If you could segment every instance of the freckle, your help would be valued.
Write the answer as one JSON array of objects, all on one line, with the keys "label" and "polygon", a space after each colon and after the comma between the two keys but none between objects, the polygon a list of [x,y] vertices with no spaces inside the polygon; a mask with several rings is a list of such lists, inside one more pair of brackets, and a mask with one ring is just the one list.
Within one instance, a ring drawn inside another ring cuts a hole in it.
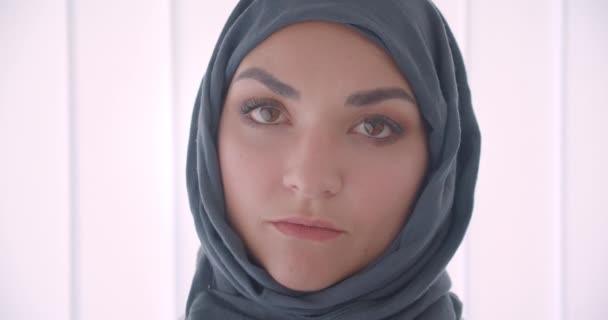
[{"label": "freckle", "polygon": [[366,256],[368,255],[369,251],[369,247],[365,247],[363,250],[363,255]]}]

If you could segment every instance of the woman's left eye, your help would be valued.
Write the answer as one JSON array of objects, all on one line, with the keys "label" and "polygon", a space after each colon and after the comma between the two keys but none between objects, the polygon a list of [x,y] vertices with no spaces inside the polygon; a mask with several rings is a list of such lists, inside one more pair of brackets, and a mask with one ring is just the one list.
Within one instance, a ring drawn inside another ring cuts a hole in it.
[{"label": "woman's left eye", "polygon": [[374,117],[368,118],[358,124],[354,129],[355,132],[360,133],[367,136],[371,138],[382,140],[391,138],[392,136],[400,134],[402,132],[402,128],[395,122],[391,120],[381,116]]}]

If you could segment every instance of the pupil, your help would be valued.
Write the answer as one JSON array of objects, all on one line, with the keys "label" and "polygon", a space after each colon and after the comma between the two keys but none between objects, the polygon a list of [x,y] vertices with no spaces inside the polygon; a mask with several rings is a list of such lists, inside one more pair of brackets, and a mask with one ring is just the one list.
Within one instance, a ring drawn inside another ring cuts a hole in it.
[{"label": "pupil", "polygon": [[260,110],[261,115],[264,120],[264,121],[271,122],[276,119],[275,115],[277,114],[273,114],[274,109],[265,108]]},{"label": "pupil", "polygon": [[377,135],[381,133],[384,127],[382,123],[374,122],[366,122],[364,126],[367,133],[373,136]]}]

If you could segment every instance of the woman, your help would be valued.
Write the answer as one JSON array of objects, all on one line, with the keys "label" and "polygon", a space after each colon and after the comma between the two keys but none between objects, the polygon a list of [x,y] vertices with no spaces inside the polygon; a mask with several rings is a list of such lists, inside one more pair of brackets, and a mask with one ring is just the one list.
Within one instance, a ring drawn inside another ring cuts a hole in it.
[{"label": "woman", "polygon": [[480,135],[473,111],[462,58],[448,25],[433,4],[424,0],[306,0],[252,0],[239,2],[220,36],[197,97],[192,120],[187,167],[188,191],[196,228],[202,245],[186,309],[186,319],[460,319],[462,306],[456,296],[449,292],[450,280],[444,269],[463,238],[471,213],[480,152]]}]

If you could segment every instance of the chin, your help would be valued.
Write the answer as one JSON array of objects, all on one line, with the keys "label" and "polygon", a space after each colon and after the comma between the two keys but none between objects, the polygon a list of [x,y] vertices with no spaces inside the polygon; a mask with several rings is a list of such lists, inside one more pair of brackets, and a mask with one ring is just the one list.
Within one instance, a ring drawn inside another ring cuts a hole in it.
[{"label": "chin", "polygon": [[310,292],[319,291],[328,287],[333,283],[327,283],[323,281],[316,281],[313,279],[301,277],[296,277],[292,276],[286,277],[276,277],[271,274],[276,281],[285,287],[292,290],[306,292]]},{"label": "chin", "polygon": [[[334,284],[337,280],[332,278],[328,275],[318,272],[320,270],[301,270],[299,267],[303,265],[295,266],[287,264],[281,264],[283,265],[266,268],[273,279],[285,287],[292,290],[306,292],[318,291],[326,288]],[[328,270],[326,268],[322,268],[323,272]]]}]

